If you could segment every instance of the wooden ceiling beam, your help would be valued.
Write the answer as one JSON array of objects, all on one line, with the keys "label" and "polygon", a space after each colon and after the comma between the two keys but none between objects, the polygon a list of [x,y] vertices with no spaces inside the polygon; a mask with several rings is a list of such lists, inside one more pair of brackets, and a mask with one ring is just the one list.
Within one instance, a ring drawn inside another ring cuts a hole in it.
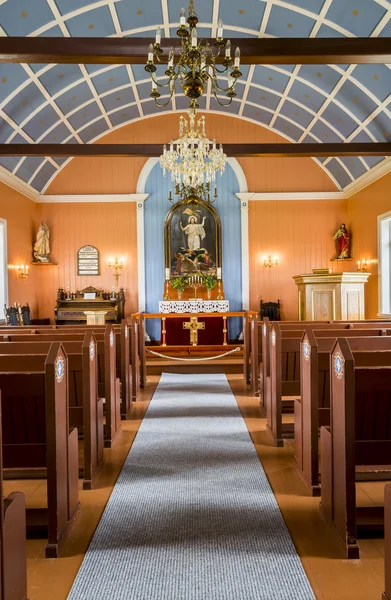
[{"label": "wooden ceiling beam", "polygon": [[[273,158],[316,157],[344,157],[367,156],[391,156],[391,143],[387,142],[381,143],[310,143],[294,144],[288,143],[266,144],[248,143],[242,144],[224,143],[224,152],[229,156],[238,158],[253,157]],[[39,156],[62,157],[139,157],[143,158],[158,157],[162,154],[163,144],[29,144],[14,144],[0,144],[0,156]]]},{"label": "wooden ceiling beam", "polygon": [[[361,64],[369,63],[391,64],[391,38],[379,37],[377,38],[272,38],[268,39],[252,38],[234,38],[231,43],[240,47],[242,64]],[[90,64],[145,64],[148,46],[155,39],[134,37],[124,38],[90,38],[0,37],[0,63],[31,63],[52,64],[56,63],[75,64],[81,63]],[[179,39],[162,38],[163,57],[167,58],[171,46],[179,47]],[[213,46],[214,38],[208,41]]]}]

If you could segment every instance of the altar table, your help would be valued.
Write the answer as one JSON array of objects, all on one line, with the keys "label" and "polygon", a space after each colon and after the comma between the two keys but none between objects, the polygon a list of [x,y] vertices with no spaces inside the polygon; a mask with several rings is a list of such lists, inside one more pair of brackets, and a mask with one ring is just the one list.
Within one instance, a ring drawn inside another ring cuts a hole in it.
[{"label": "altar table", "polygon": [[194,299],[192,300],[187,300],[181,301],[177,300],[163,301],[159,301],[159,313],[165,314],[174,313],[182,314],[185,313],[222,313],[229,312],[229,300],[210,300]]}]

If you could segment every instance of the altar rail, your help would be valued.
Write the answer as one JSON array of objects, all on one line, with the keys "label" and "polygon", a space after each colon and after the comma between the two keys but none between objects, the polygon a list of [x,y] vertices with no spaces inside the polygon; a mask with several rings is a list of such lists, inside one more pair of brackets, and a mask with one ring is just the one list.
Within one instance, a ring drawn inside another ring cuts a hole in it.
[{"label": "altar rail", "polygon": [[[242,317],[243,321],[243,372],[244,378],[247,384],[252,383],[251,379],[252,373],[249,365],[254,361],[252,354],[250,330],[252,319],[256,320],[258,313],[253,311],[232,311],[223,313],[199,313],[203,318],[222,317],[224,322],[224,345],[228,345],[227,334],[227,319],[230,317]],[[140,363],[140,379],[143,383],[146,379],[146,361],[145,338],[145,319],[162,319],[162,345],[165,346],[165,329],[164,324],[167,319],[178,318],[178,314],[174,313],[163,314],[161,313],[132,313],[132,318],[137,324],[139,330],[137,351],[139,355]],[[182,313],[179,317],[186,318],[194,317],[194,313]]]}]

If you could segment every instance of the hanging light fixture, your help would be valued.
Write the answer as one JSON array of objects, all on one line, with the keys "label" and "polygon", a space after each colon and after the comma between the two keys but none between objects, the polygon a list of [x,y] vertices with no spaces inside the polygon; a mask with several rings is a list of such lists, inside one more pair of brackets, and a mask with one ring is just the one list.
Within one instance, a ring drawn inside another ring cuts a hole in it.
[{"label": "hanging light fixture", "polygon": [[[207,84],[211,82],[211,90],[217,102],[222,106],[228,106],[236,95],[235,88],[237,80],[242,74],[240,70],[240,49],[236,47],[234,60],[231,56],[231,42],[223,40],[223,24],[221,18],[218,22],[216,39],[214,43],[216,51],[204,40],[198,40],[196,27],[198,19],[194,9],[194,1],[190,0],[189,9],[189,14],[186,25],[185,11],[183,7],[180,12],[180,24],[177,34],[181,41],[181,46],[176,64],[174,66],[174,58],[178,53],[173,46],[169,52],[167,69],[164,74],[169,78],[164,83],[158,82],[155,75],[157,69],[154,62],[162,63],[161,56],[163,52],[161,45],[161,26],[158,27],[154,44],[150,44],[145,70],[150,73],[152,88],[150,95],[158,106],[162,107],[168,105],[175,91],[175,82],[178,80],[185,95],[190,98],[190,108],[195,109],[199,107],[197,99],[204,94]],[[157,101],[161,96],[159,88],[169,87],[169,98],[164,104]],[[228,75],[228,86],[223,86],[218,84],[218,76],[224,74]],[[225,46],[225,55],[222,61],[223,69],[217,67],[216,62]],[[228,101],[224,103],[218,97],[219,92],[226,95]]]},{"label": "hanging light fixture", "polygon": [[169,149],[164,144],[163,153],[160,157],[160,163],[165,177],[167,170],[171,172],[171,180],[177,185],[193,188],[197,188],[214,181],[218,170],[223,174],[227,158],[221,143],[217,149],[216,140],[210,141],[207,137],[205,131],[205,116],[200,117],[196,123],[195,110],[190,110],[189,121],[184,116],[180,116],[179,139],[170,142]]}]

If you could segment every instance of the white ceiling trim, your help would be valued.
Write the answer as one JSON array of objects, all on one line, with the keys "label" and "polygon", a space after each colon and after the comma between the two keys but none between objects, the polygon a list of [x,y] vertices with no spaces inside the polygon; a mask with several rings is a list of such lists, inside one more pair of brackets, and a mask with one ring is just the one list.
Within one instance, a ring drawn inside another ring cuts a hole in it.
[{"label": "white ceiling trim", "polygon": [[40,204],[45,203],[134,203],[145,200],[150,194],[140,193],[136,193],[132,194],[114,194],[82,195],[54,195],[40,196],[36,202]]},{"label": "white ceiling trim", "polygon": [[235,195],[242,201],[281,201],[304,200],[306,201],[311,200],[345,200],[345,192],[282,192],[266,193],[262,192],[258,193],[252,192],[248,192],[242,193],[240,192]]}]

